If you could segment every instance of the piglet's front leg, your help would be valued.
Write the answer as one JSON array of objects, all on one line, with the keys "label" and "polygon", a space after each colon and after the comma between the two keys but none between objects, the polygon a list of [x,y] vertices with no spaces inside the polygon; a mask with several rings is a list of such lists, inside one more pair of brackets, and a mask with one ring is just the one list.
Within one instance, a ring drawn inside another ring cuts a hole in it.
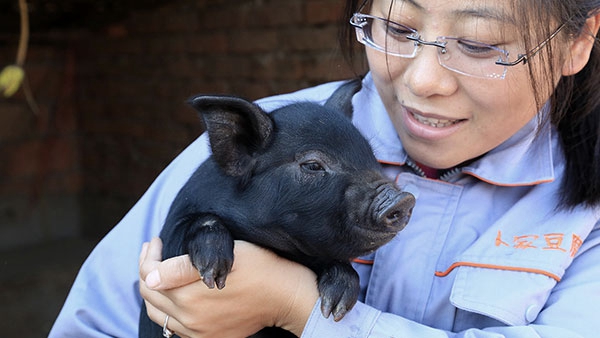
[{"label": "piglet's front leg", "polygon": [[323,270],[318,276],[318,287],[321,299],[321,312],[327,319],[332,313],[335,321],[341,320],[348,311],[350,311],[357,301],[360,288],[358,275],[349,262],[342,262],[338,261],[333,263]]},{"label": "piglet's front leg", "polygon": [[195,220],[191,221],[185,239],[187,249],[192,263],[198,270],[204,283],[211,289],[215,287],[221,289],[225,287],[225,283],[227,276],[231,270],[233,264],[234,254],[233,256],[234,241],[231,234],[219,217],[211,214],[198,215]]}]

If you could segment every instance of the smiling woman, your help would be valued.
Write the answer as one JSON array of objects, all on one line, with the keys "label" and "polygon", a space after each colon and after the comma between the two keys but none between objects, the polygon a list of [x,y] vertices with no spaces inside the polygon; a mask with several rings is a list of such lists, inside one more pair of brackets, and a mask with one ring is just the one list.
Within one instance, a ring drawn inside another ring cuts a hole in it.
[{"label": "smiling woman", "polygon": [[[259,327],[277,326],[303,337],[371,337],[532,338],[597,337],[596,317],[600,310],[600,125],[600,50],[596,40],[600,24],[600,0],[497,0],[349,0],[345,13],[344,41],[363,44],[370,71],[362,77],[362,87],[352,98],[354,124],[370,143],[384,173],[400,187],[417,197],[409,225],[385,246],[352,262],[360,278],[359,302],[338,322],[321,314],[314,274],[308,269],[241,241],[236,243],[234,264],[224,289],[217,292],[207,289],[185,255],[161,261],[161,240],[144,244],[139,264],[110,258],[133,241],[140,247],[161,231],[166,213],[183,182],[209,155],[205,136],[196,141],[165,170],[142,199],[93,252],[79,276],[50,337],[85,332],[88,337],[114,333],[114,322],[127,314],[114,290],[123,290],[133,300],[138,282],[150,319],[182,337],[249,336]],[[257,101],[268,112],[294,101],[323,101],[342,84],[336,82]],[[122,330],[135,331],[136,319],[120,323]],[[131,260],[137,253],[130,247],[126,255]],[[303,224],[301,231],[309,230],[313,224]]]},{"label": "smiling woman", "polygon": [[[373,32],[389,26],[389,22],[371,27],[372,34],[386,36],[381,48],[367,48],[366,51],[372,76],[387,111],[408,154],[416,161],[430,167],[446,169],[482,155],[504,142],[537,114],[536,100],[527,69],[519,67],[508,68],[495,62],[509,62],[509,55],[520,47],[516,30],[504,27],[508,24],[482,13],[494,13],[506,11],[501,3],[489,4],[486,10],[470,10],[467,3],[460,5],[454,2],[427,2],[427,9],[416,2],[375,1],[369,12],[376,18],[385,18],[392,12],[395,25],[420,27],[420,31],[409,28],[405,45],[410,45],[413,50],[408,56],[398,57],[388,49],[399,45],[388,41],[390,34],[385,32]],[[421,36],[432,38],[437,36],[435,43],[424,44]],[[457,37],[446,38],[444,34],[451,34]],[[475,48],[481,53],[472,53]]]}]

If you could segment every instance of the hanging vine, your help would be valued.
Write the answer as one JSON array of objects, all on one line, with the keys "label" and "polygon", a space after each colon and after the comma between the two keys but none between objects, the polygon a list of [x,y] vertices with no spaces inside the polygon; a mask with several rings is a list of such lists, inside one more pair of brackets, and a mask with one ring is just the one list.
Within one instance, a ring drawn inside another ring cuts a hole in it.
[{"label": "hanging vine", "polygon": [[29,36],[29,25],[28,8],[26,0],[19,0],[20,24],[21,22],[20,32],[20,36],[16,58],[16,63],[6,66],[0,73],[0,90],[5,97],[10,97],[15,94],[23,82],[24,76],[24,66],[26,58]]}]

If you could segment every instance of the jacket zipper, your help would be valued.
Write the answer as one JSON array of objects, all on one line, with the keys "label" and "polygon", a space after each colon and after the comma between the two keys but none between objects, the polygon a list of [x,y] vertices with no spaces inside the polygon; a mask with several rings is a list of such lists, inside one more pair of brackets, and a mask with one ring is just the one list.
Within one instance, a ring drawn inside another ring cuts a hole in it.
[{"label": "jacket zipper", "polygon": [[[446,170],[439,176],[438,180],[444,181],[448,182],[448,180],[457,174],[461,172],[461,168],[457,167],[455,167],[450,169]],[[407,159],[405,163],[413,172],[419,176],[424,177],[426,177],[425,173],[412,159],[408,158]]]}]

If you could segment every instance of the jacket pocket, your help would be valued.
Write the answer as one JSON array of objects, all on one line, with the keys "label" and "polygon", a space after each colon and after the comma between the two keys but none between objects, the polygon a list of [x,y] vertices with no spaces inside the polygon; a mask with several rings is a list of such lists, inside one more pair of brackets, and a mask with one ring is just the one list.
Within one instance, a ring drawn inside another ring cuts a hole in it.
[{"label": "jacket pocket", "polygon": [[[547,275],[531,272],[507,270],[492,268],[461,266],[455,269],[456,274],[450,298],[451,303],[459,309],[491,318],[507,325],[527,325],[534,321],[544,306],[551,292],[557,281]],[[468,327],[479,327],[481,323],[477,316],[459,316],[466,321],[478,321],[471,323],[455,323],[459,326]]]}]

